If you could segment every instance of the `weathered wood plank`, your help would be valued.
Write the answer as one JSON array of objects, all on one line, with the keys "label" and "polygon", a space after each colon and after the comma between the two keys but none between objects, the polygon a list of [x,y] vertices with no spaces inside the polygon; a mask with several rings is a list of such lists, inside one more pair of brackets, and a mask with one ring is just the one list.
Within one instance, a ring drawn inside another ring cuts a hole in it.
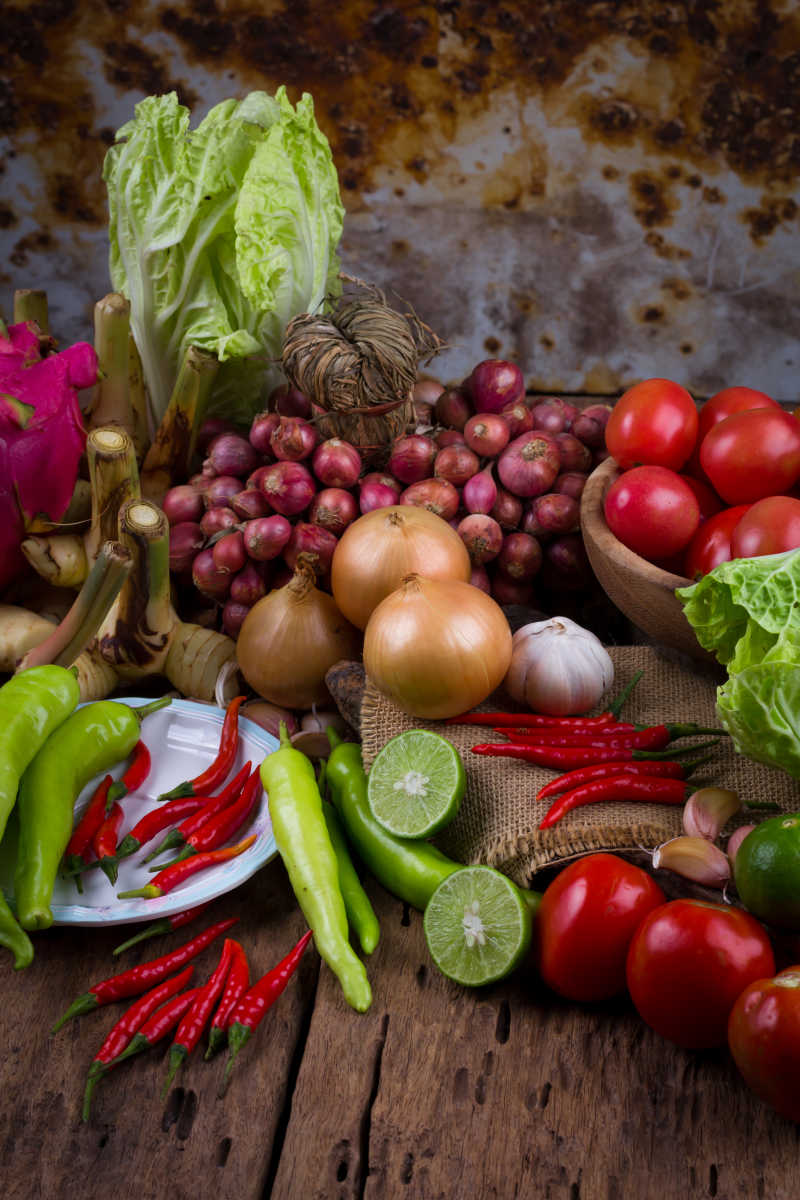
[{"label": "weathered wood plank", "polygon": [[657,1196],[663,1200],[705,1195],[745,1200],[764,1195],[788,1199],[796,1195],[796,1161],[800,1131],[768,1110],[746,1090],[725,1052],[688,1053],[661,1040],[641,1023],[626,999],[590,1010],[554,998],[530,972],[482,992],[467,992],[443,979],[429,961],[418,913],[404,925],[403,906],[374,888],[384,936],[370,968],[376,1000],[364,1018],[348,1013],[328,972],[323,970],[274,1188],[274,1197],[477,1197],[550,1197],[559,1200]]},{"label": "weathered wood plank", "polygon": [[[305,925],[289,891],[282,865],[276,860],[244,887],[216,901],[192,926],[135,948],[119,962],[110,953],[132,927],[81,930],[56,928],[36,937],[36,960],[29,970],[16,975],[4,959],[0,971],[0,1044],[4,1048],[0,1102],[4,1200],[26,1200],[33,1195],[99,1197],[126,1195],[190,1197],[206,1194],[243,1200],[260,1197],[269,1177],[271,1149],[282,1115],[295,1047],[304,1035],[307,1010],[313,1003],[319,960],[313,951],[304,956],[298,975],[240,1057],[224,1101],[216,1098],[226,1056],[205,1063],[200,1050],[189,1060],[164,1101],[160,1098],[166,1070],[166,1047],[132,1059],[99,1084],[89,1124],[79,1121],[86,1069],[109,1028],[125,1009],[121,1003],[74,1020],[53,1036],[48,1030],[74,997],[117,970],[165,952],[215,920],[238,914],[240,921],[230,932],[246,947],[253,978],[277,962],[301,934]],[[223,942],[219,940],[198,959],[194,982],[205,981],[216,962]]]}]

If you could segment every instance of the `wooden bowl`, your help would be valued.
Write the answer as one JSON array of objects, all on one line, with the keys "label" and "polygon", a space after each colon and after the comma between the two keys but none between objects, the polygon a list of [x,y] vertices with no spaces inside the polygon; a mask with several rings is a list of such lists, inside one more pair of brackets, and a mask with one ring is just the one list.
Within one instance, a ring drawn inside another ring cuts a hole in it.
[{"label": "wooden bowl", "polygon": [[707,662],[714,658],[698,644],[693,630],[684,616],[681,602],[675,595],[675,589],[691,585],[691,580],[658,567],[639,556],[621,543],[609,529],[604,516],[604,498],[609,488],[621,473],[613,458],[609,458],[594,470],[587,481],[581,499],[581,527],[585,546],[593,571],[606,594],[628,619],[654,642]]}]

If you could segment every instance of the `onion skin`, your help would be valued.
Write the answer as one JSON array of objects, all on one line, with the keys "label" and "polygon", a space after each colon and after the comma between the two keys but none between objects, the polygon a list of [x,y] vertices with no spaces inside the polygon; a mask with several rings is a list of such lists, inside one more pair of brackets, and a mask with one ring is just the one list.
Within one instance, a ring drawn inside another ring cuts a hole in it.
[{"label": "onion skin", "polygon": [[208,537],[227,529],[231,529],[239,524],[239,516],[229,507],[216,507],[210,509],[204,514],[199,523],[204,534]]},{"label": "onion skin", "polygon": [[359,510],[355,497],[349,492],[340,487],[330,487],[322,490],[315,497],[309,509],[308,518],[311,523],[322,527],[338,537],[358,515]]},{"label": "onion skin", "polygon": [[171,487],[163,497],[161,507],[170,525],[188,522],[199,522],[205,510],[205,504],[202,493],[188,483]]},{"label": "onion skin", "polygon": [[317,446],[312,457],[312,472],[325,487],[344,489],[354,486],[358,480],[363,466],[361,455],[355,446],[345,440],[331,437]]},{"label": "onion skin", "polygon": [[535,537],[522,531],[515,531],[506,535],[496,561],[497,569],[510,579],[519,583],[530,582],[538,573],[541,568],[543,557],[541,546]]},{"label": "onion skin", "polygon": [[230,499],[230,508],[243,520],[250,520],[267,515],[271,510],[262,492],[257,488],[245,488]]},{"label": "onion skin", "polygon": [[490,514],[497,501],[498,490],[493,478],[492,471],[493,464],[489,463],[485,468],[474,475],[466,482],[462,490],[462,499],[465,507],[469,513],[482,514]]},{"label": "onion skin", "polygon": [[439,395],[434,406],[434,414],[437,422],[448,427],[453,430],[462,431],[474,410],[463,388],[447,388]]},{"label": "onion skin", "polygon": [[280,461],[298,462],[311,456],[318,441],[318,435],[313,425],[299,417],[280,417],[278,423],[270,436],[270,448],[275,458]]},{"label": "onion skin", "polygon": [[504,488],[497,486],[497,497],[494,505],[489,514],[500,524],[503,529],[510,530],[516,529],[519,525],[523,515],[523,503],[521,499],[515,496]]},{"label": "onion skin", "polygon": [[511,441],[497,461],[498,474],[503,485],[515,495],[525,498],[547,493],[560,470],[560,457],[555,439],[545,432],[532,431]]},{"label": "onion skin", "polygon": [[464,428],[464,439],[467,446],[475,453],[481,457],[496,457],[505,447],[510,439],[510,429],[509,422],[503,418],[502,414],[495,414],[487,413],[474,415],[469,419]]},{"label": "onion skin", "polygon": [[283,587],[275,588],[252,607],[241,627],[237,641],[237,659],[241,673],[251,688],[263,698],[281,707],[300,710],[331,703],[324,677],[329,668],[342,659],[358,659],[361,646],[361,634],[342,615],[332,597],[315,586],[313,570],[302,560],[288,583]]},{"label": "onion skin", "polygon": [[393,489],[375,481],[363,483],[359,491],[359,510],[362,515],[377,509],[389,507],[396,504],[400,494]]},{"label": "onion skin", "polygon": [[291,535],[292,528],[288,520],[278,513],[268,517],[256,519],[245,523],[243,530],[244,545],[249,556],[259,562],[269,561],[281,554]]},{"label": "onion skin", "polygon": [[250,606],[233,600],[229,598],[223,606],[222,615],[222,625],[224,632],[234,639],[238,637],[242,625],[250,610]]},{"label": "onion skin", "polygon": [[237,574],[245,565],[247,558],[241,531],[235,530],[223,535],[212,547],[212,558],[217,571]]},{"label": "onion skin", "polygon": [[314,480],[310,472],[301,462],[280,461],[268,466],[259,486],[273,510],[286,517],[297,516],[309,506],[316,491]]},{"label": "onion skin", "polygon": [[521,400],[500,411],[500,415],[508,425],[510,437],[513,439],[533,429],[534,423],[531,409]]},{"label": "onion skin", "polygon": [[272,457],[271,444],[271,438],[272,434],[279,424],[280,418],[278,412],[264,412],[254,417],[248,436],[251,444],[258,453]]},{"label": "onion skin", "polygon": [[481,514],[471,514],[461,520],[457,528],[458,533],[466,547],[473,565],[482,565],[496,558],[503,544],[503,532],[498,523],[491,517]]},{"label": "onion skin", "polygon": [[411,434],[396,439],[392,446],[388,464],[388,471],[403,484],[410,485],[426,479],[431,475],[436,452],[436,445],[430,438],[421,434]]},{"label": "onion skin", "polygon": [[229,507],[230,500],[242,490],[241,480],[237,477],[226,475],[219,475],[212,479],[204,495],[205,504],[207,509],[212,509],[218,507]]},{"label": "onion skin", "polygon": [[480,465],[478,456],[466,444],[448,446],[439,450],[434,461],[434,477],[442,479],[456,487],[461,487],[478,472]]},{"label": "onion skin", "polygon": [[195,558],[192,565],[192,581],[196,589],[205,597],[216,600],[224,600],[227,596],[230,588],[231,576],[230,572],[226,570],[219,570],[215,565],[212,548],[207,548],[200,551]]},{"label": "onion skin", "polygon": [[515,606],[534,607],[534,588],[530,582],[513,580],[503,573],[496,571],[492,579],[491,594],[500,606]]},{"label": "onion skin", "polygon": [[491,583],[489,575],[485,567],[481,566],[473,566],[470,576],[469,583],[473,586],[478,588],[487,595],[491,595]]},{"label": "onion skin", "polygon": [[558,446],[561,465],[560,470],[564,472],[570,471],[587,472],[591,469],[592,461],[592,452],[588,447],[570,432],[563,432],[555,435],[555,440]]},{"label": "onion skin", "polygon": [[364,663],[367,675],[378,689],[413,718],[437,720],[455,716],[482,702],[502,682],[511,659],[511,628],[495,600],[465,581],[432,580],[412,574],[375,609],[367,625],[364,640]]},{"label": "onion skin", "polygon": [[331,582],[333,595],[341,611],[354,626],[364,629],[372,612],[383,599],[400,586],[407,575],[424,570],[427,578],[467,581],[470,574],[469,555],[458,534],[441,518],[425,509],[395,505],[370,512],[359,518],[344,532],[333,555]]},{"label": "onion skin", "polygon": [[171,571],[180,574],[190,570],[195,557],[205,545],[205,536],[199,524],[190,520],[171,525],[169,533],[169,565]]},{"label": "onion skin", "polygon": [[277,737],[279,736],[281,721],[285,724],[290,737],[297,732],[299,727],[295,714],[289,710],[269,703],[263,700],[249,700],[242,705],[239,711],[241,716],[252,721],[261,728]]},{"label": "onion skin", "polygon": [[247,475],[257,467],[259,461],[257,452],[249,440],[235,433],[221,433],[212,440],[208,447],[207,460],[216,475],[243,477]]},{"label": "onion skin", "polygon": [[497,413],[522,398],[525,392],[524,378],[518,366],[505,360],[487,359],[475,366],[466,382],[466,389],[476,413]]},{"label": "onion skin", "polygon": [[579,413],[572,422],[571,431],[574,435],[592,449],[598,448],[604,445],[605,429],[612,410],[611,406],[606,404],[597,404],[588,406]]},{"label": "onion skin", "polygon": [[442,479],[428,478],[410,486],[401,493],[400,505],[420,507],[448,521],[456,516],[459,506],[459,494],[455,486]]},{"label": "onion skin", "polygon": [[305,554],[313,566],[318,579],[330,572],[333,555],[338,543],[337,537],[327,529],[309,522],[299,521],[294,527],[283,552],[284,561],[294,570],[301,554]]},{"label": "onion skin", "polygon": [[558,475],[552,486],[553,493],[569,495],[576,500],[580,500],[588,477],[588,473],[573,471],[565,471]]},{"label": "onion skin", "polygon": [[298,389],[285,383],[275,387],[270,394],[268,402],[269,409],[282,416],[289,416],[307,418],[311,416],[312,408],[310,398]]},{"label": "onion skin", "polygon": [[232,579],[230,589],[230,601],[250,607],[265,595],[267,589],[264,576],[255,563],[248,561],[244,565]]}]

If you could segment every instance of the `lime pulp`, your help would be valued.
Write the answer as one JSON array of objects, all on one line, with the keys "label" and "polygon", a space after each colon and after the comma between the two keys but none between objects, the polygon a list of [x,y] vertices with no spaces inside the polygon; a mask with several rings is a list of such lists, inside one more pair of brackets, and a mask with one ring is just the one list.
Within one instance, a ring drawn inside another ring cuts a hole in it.
[{"label": "lime pulp", "polygon": [[465,791],[465,769],[459,753],[449,741],[437,733],[422,728],[399,733],[387,742],[374,759],[368,775],[368,802],[375,820],[396,837],[423,838],[431,836],[446,826],[456,815]]},{"label": "lime pulp", "polygon": [[532,931],[531,911],[518,888],[503,874],[487,865],[460,868],[437,887],[425,909],[423,927],[431,957],[441,972],[453,981],[466,986],[482,986],[508,976],[520,963],[529,949]]}]

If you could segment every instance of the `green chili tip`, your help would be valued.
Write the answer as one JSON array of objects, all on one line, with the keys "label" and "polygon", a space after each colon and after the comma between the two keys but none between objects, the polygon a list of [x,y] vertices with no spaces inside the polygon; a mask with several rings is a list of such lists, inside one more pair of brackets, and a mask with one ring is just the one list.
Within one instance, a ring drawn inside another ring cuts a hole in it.
[{"label": "green chili tip", "polygon": [[76,998],[51,1029],[51,1033],[55,1033],[65,1024],[74,1017],[86,1014],[94,1010],[98,1005],[98,998],[91,992],[87,992]]}]

